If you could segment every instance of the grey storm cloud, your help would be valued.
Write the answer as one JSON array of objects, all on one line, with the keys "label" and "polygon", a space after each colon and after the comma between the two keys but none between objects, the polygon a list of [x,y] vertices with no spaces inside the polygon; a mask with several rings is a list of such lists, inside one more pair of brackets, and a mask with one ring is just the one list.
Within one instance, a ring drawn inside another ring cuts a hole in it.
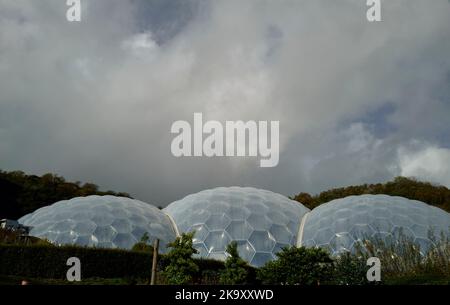
[{"label": "grey storm cloud", "polygon": [[[159,205],[165,205],[190,193],[216,186],[238,185],[259,187],[290,195],[303,191],[316,192],[332,187],[383,181],[398,175],[414,176],[450,186],[450,3],[446,0],[427,1],[415,0],[382,1],[382,22],[367,23],[365,1],[190,1],[82,0],[82,22],[67,23],[65,1],[0,0],[0,168],[39,174],[52,171],[72,180],[91,181],[106,189],[130,192],[134,197]],[[280,120],[280,164],[274,168],[260,168],[256,158],[174,158],[170,151],[172,123],[177,120],[193,121],[193,112],[202,112],[206,120]]]}]

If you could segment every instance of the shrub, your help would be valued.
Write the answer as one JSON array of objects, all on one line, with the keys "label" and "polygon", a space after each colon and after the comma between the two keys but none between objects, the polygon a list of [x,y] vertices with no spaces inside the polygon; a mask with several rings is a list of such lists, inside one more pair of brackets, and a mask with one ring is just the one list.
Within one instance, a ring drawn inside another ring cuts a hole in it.
[{"label": "shrub", "polygon": [[284,247],[277,255],[277,259],[269,262],[258,270],[257,273],[258,279],[262,281],[263,284],[280,284],[293,285],[297,284],[302,285],[317,285],[325,282],[329,280],[332,272],[333,262],[328,253],[324,250],[320,248],[288,247]]},{"label": "shrub", "polygon": [[[0,244],[0,276],[13,276],[38,279],[46,279],[65,280],[68,268],[66,264],[68,257],[78,257],[81,263],[82,284],[87,278],[120,279],[128,279],[127,283],[136,280],[145,280],[150,278],[152,259],[152,253],[146,252],[139,252],[116,249],[91,248],[75,246],[58,246],[47,244],[42,243],[29,245],[17,244],[10,245]],[[194,259],[194,263],[199,266],[198,272],[193,273],[193,282],[201,284],[219,284],[219,271],[224,267],[223,262],[209,259]],[[160,254],[158,261],[158,270],[164,270],[168,263],[165,255]],[[168,283],[160,273],[157,280],[161,284]]]},{"label": "shrub", "polygon": [[226,251],[229,255],[225,262],[225,269],[221,272],[220,276],[220,280],[222,284],[234,285],[235,284],[243,284],[247,282],[248,274],[247,268],[247,264],[239,255],[236,242],[231,242],[227,247]]},{"label": "shrub", "polygon": [[168,244],[168,247],[172,249],[166,256],[166,265],[162,274],[168,284],[174,284],[178,285],[192,283],[193,278],[196,273],[199,272],[199,268],[192,257],[192,255],[197,253],[197,250],[193,246],[192,239],[195,233],[183,233],[181,237],[177,237],[176,240]]},{"label": "shrub", "polygon": [[368,284],[366,276],[368,268],[366,261],[360,256],[353,255],[348,252],[342,254],[335,260],[332,279],[333,284],[342,285],[359,285]]},{"label": "shrub", "polygon": [[66,264],[68,258],[73,257],[78,257],[81,262],[81,272],[82,278],[100,277],[101,278],[131,277],[140,278],[150,278],[152,257],[151,253],[134,252],[116,249],[101,249],[71,246],[62,246],[62,247],[43,245],[8,245],[0,244],[0,274],[5,275],[11,275],[35,278],[42,278],[65,279],[68,268]]}]

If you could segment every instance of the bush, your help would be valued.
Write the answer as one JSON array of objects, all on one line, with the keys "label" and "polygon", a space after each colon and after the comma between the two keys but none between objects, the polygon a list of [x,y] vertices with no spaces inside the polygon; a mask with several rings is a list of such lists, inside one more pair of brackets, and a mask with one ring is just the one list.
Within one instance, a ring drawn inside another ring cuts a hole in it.
[{"label": "bush", "polygon": [[[152,263],[152,253],[113,249],[92,248],[73,246],[57,246],[42,243],[31,245],[16,244],[12,245],[0,244],[0,275],[39,279],[66,280],[66,273],[69,268],[66,264],[68,257],[78,257],[81,261],[82,284],[87,278],[122,279],[131,282],[135,279],[148,280],[150,276]],[[194,263],[200,267],[194,274],[192,282],[200,284],[219,284],[219,272],[224,268],[223,262],[209,259],[194,259]],[[158,261],[158,271],[164,270],[168,263],[165,255],[160,254]],[[162,274],[158,274],[158,282],[162,284],[168,283]]]},{"label": "bush", "polygon": [[332,272],[333,262],[328,253],[321,248],[287,247],[282,249],[277,255],[277,260],[270,261],[257,271],[258,279],[262,281],[263,284],[280,284],[293,285],[297,284],[302,285],[317,285],[329,281]]},{"label": "bush", "polygon": [[242,284],[246,283],[248,277],[247,264],[239,255],[236,242],[231,242],[227,247],[226,251],[229,255],[225,262],[225,269],[221,272],[220,279],[221,283],[229,285]]},{"label": "bush", "polygon": [[0,274],[5,275],[11,275],[36,278],[42,278],[65,279],[67,271],[70,268],[66,264],[68,258],[73,257],[78,257],[81,262],[81,272],[82,278],[89,278],[93,277],[108,278],[127,277],[146,278],[150,277],[152,257],[151,253],[133,252],[124,250],[112,249],[101,249],[71,246],[62,246],[62,247],[43,245],[10,245],[0,244]]},{"label": "bush", "polygon": [[180,285],[185,284],[192,283],[194,275],[199,272],[199,268],[192,257],[192,255],[197,253],[197,250],[193,246],[192,239],[195,233],[183,233],[181,237],[177,237],[176,240],[168,244],[168,247],[172,249],[166,256],[166,265],[162,274],[168,284]]},{"label": "bush", "polygon": [[349,252],[345,252],[335,260],[333,272],[333,284],[342,285],[363,285],[369,283],[366,277],[367,271],[369,267],[366,265],[366,261],[360,256],[353,255]]}]

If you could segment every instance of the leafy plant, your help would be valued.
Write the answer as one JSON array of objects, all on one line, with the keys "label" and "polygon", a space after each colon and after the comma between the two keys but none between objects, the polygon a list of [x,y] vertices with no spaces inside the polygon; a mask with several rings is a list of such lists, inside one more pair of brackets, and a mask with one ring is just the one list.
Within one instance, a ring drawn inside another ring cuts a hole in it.
[{"label": "leafy plant", "polygon": [[342,254],[335,260],[333,274],[333,284],[342,285],[363,285],[368,283],[366,276],[368,267],[365,260],[360,256],[354,255],[348,252]]},{"label": "leafy plant", "polygon": [[277,255],[277,259],[269,262],[258,270],[257,274],[258,278],[264,284],[308,285],[317,285],[329,281],[332,272],[333,262],[328,253],[324,250],[320,248],[290,247],[284,247]]},{"label": "leafy plant", "polygon": [[244,284],[247,280],[248,274],[247,267],[247,263],[239,255],[237,247],[237,243],[234,241],[227,246],[226,251],[229,255],[225,262],[225,269],[221,273],[220,279],[222,284],[234,285],[235,284]]},{"label": "leafy plant", "polygon": [[168,244],[168,247],[172,249],[166,256],[166,265],[164,271],[162,273],[168,284],[173,284],[178,285],[191,283],[194,275],[199,271],[199,268],[192,257],[192,255],[197,253],[197,251],[193,246],[192,240],[194,233],[183,233],[181,237],[177,237],[176,240]]}]

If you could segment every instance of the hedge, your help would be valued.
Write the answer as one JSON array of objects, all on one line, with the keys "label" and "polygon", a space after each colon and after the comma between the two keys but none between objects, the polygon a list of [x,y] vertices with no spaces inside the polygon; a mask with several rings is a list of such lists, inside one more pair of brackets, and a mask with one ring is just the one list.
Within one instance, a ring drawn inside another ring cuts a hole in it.
[{"label": "hedge", "polygon": [[117,277],[131,277],[146,278],[150,276],[152,260],[152,255],[148,253],[136,252],[112,249],[100,249],[70,246],[59,247],[42,245],[0,245],[0,274],[32,277],[37,278],[48,278],[61,279],[66,278],[67,270],[71,267],[66,265],[67,259],[71,257],[76,257],[80,259],[82,271],[82,277],[88,278],[91,277],[112,278]]},{"label": "hedge", "polygon": [[[59,247],[50,245],[38,245],[0,244],[0,275],[10,275],[34,278],[55,279],[65,279],[67,271],[70,267],[66,265],[67,259],[71,257],[76,257],[80,259],[81,263],[81,270],[82,278],[134,278],[149,279],[151,274],[152,258],[152,253],[139,252],[124,250],[81,247],[75,246],[63,246]],[[196,263],[199,265],[200,273],[194,277],[196,282],[206,282],[215,281],[216,275],[224,266],[223,262],[209,259],[196,259]],[[159,255],[158,270],[164,269],[165,264],[164,255]]]}]

